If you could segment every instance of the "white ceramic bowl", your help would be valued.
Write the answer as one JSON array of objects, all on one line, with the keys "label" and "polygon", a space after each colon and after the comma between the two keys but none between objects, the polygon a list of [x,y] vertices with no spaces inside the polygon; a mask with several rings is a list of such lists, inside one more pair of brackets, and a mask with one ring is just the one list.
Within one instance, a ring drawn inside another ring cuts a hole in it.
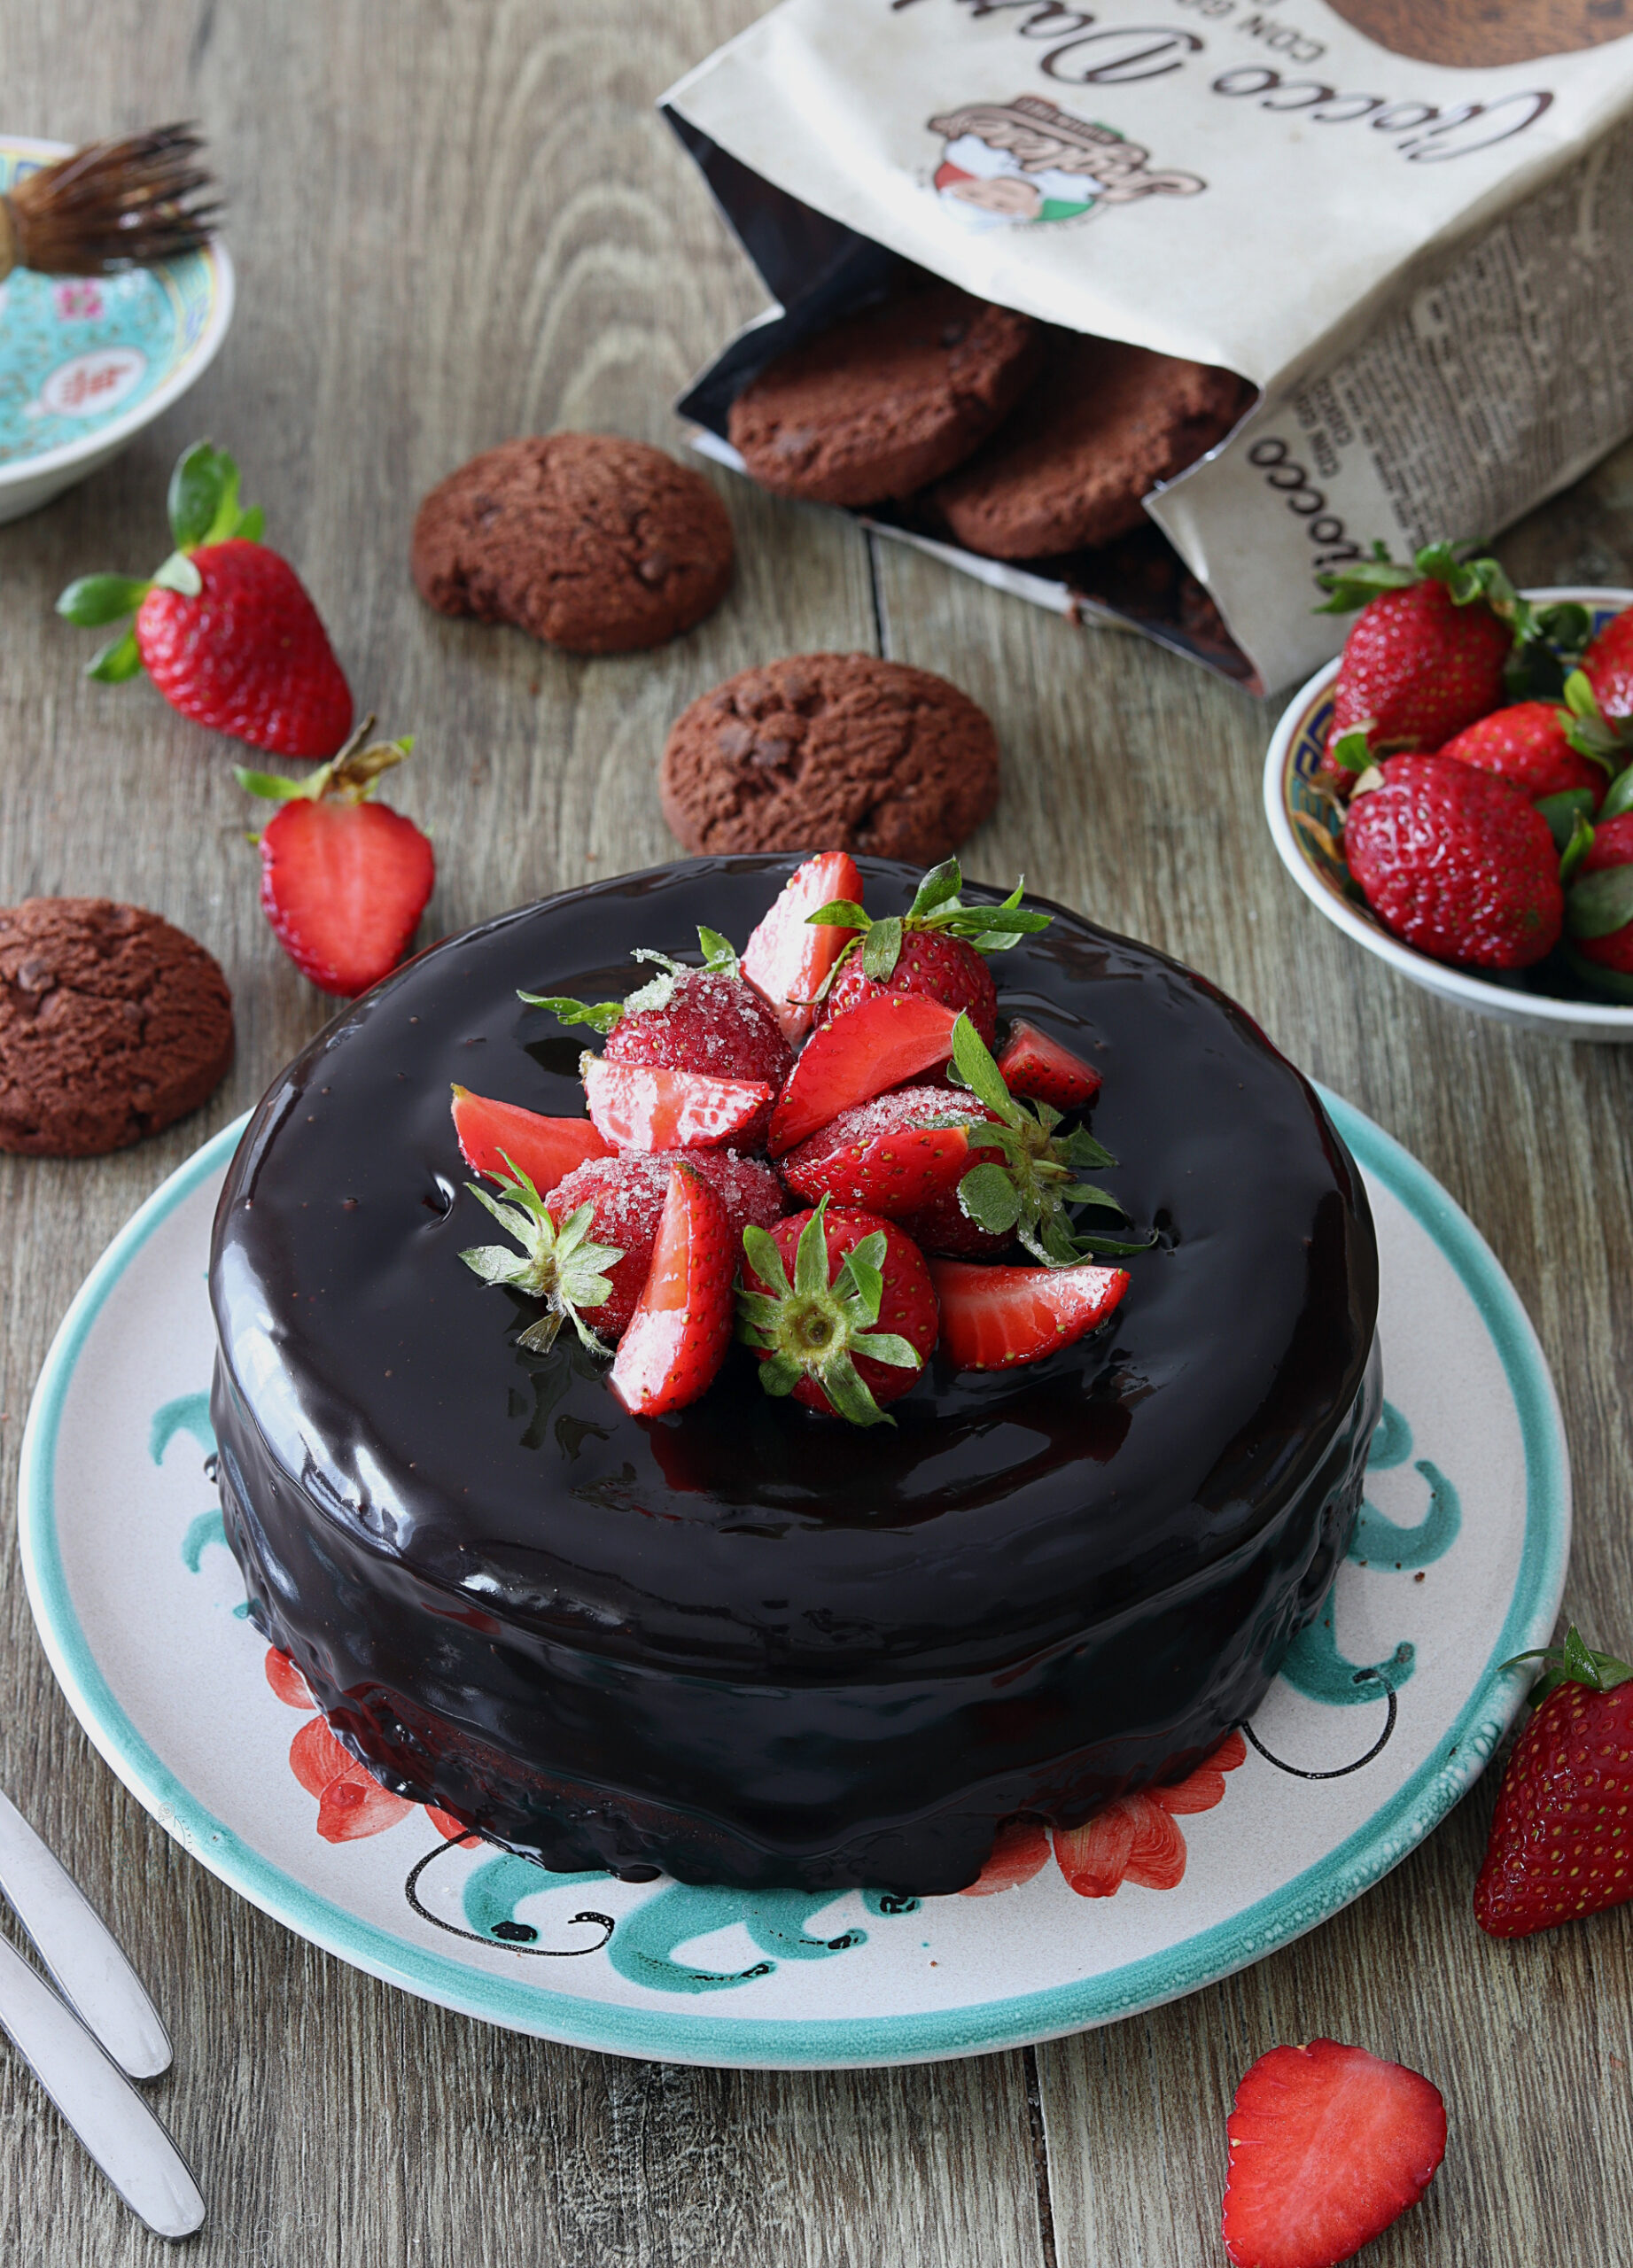
[{"label": "white ceramic bowl", "polygon": [[[1325,837],[1331,806],[1310,787],[1322,756],[1333,710],[1332,685],[1340,666],[1336,659],[1314,674],[1291,701],[1271,741],[1264,773],[1264,802],[1270,829],[1281,859],[1300,888],[1328,920],[1358,944],[1425,988],[1453,1002],[1522,1029],[1567,1038],[1633,1043],[1633,1006],[1585,998],[1566,998],[1528,988],[1528,971],[1506,979],[1436,961],[1388,933],[1366,905],[1348,893],[1348,873]],[[1633,590],[1563,586],[1532,590],[1526,594],[1538,603],[1575,601],[1593,614],[1595,630],[1633,602]]]},{"label": "white ceramic bowl", "polygon": [[[47,278],[18,269],[0,284],[0,524],[32,511],[106,462],[191,388],[213,360],[230,323],[234,297],[233,266],[218,237],[200,251],[158,268],[95,280]],[[66,145],[0,135],[0,191],[38,166],[66,153]]]}]

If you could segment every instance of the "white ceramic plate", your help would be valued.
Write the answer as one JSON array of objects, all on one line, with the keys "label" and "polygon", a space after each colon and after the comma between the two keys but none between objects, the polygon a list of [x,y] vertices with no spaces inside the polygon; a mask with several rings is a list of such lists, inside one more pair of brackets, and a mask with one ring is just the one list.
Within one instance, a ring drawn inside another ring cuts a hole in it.
[{"label": "white ceramic plate", "polygon": [[205,1281],[212,1209],[243,1122],[218,1135],[150,1199],[100,1261],[65,1318],[36,1389],[23,1446],[19,1533],[27,1589],[46,1650],[73,1706],[109,1764],[184,1846],[255,1904],[341,1958],[424,1997],[504,2026],[615,2053],[712,2064],[793,2068],[885,2064],[988,2051],[1108,2022],[1196,1989],[1287,1943],[1358,1895],[1426,1836],[1480,1772],[1517,1710],[1526,1677],[1497,1666],[1550,1637],[1563,1586],[1569,1534],[1569,1471],[1552,1385],[1529,1323],[1487,1246],[1424,1169],[1365,1118],[1327,1099],[1366,1176],[1381,1240],[1386,1417],[1374,1444],[1365,1513],[1323,1616],[1301,1641],[1253,1724],[1168,1801],[1130,1798],[1096,1829],[1014,1850],[1002,1893],[927,1899],[731,1891],[546,1871],[470,1841],[444,1841],[431,1815],[386,1795],[362,1774],[316,1798],[336,1759],[318,1721],[273,1689],[206,1470],[214,1338]]},{"label": "white ceramic plate", "polygon": [[[217,237],[202,250],[161,266],[101,278],[52,278],[18,269],[0,283],[0,524],[36,509],[107,462],[187,392],[213,361],[230,323],[234,294],[233,267],[223,243]],[[0,193],[71,146],[0,136]]]},{"label": "white ceramic plate", "polygon": [[[1276,728],[1266,757],[1264,794],[1270,830],[1282,861],[1306,897],[1344,934],[1407,977],[1449,1000],[1519,1028],[1569,1039],[1633,1042],[1633,1006],[1585,998],[1565,998],[1530,990],[1524,971],[1506,982],[1436,961],[1389,935],[1367,906],[1346,894],[1347,871],[1324,842],[1331,808],[1310,787],[1323,752],[1334,707],[1330,689],[1341,664],[1336,659],[1314,674],[1293,698]],[[1582,586],[1529,590],[1525,595],[1539,603],[1575,601],[1590,609],[1596,630],[1633,602],[1633,591]]]}]

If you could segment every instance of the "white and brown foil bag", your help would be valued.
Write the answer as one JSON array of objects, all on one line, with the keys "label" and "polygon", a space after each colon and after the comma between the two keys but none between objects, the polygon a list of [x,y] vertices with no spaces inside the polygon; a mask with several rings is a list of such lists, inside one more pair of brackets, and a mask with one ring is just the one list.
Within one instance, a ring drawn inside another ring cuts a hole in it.
[{"label": "white and brown foil bag", "polygon": [[1314,612],[1318,576],[1385,539],[1397,555],[1436,537],[1487,537],[1573,479],[1633,428],[1633,0],[1160,0],[1156,7],[1069,8],[1049,0],[787,0],[671,89],[663,103],[776,301],[704,374],[680,405],[719,456],[730,400],[769,358],[878,291],[902,259],[1043,321],[1235,370],[1259,389],[1256,402],[1219,448],[1147,499],[1147,512],[1212,599],[1201,630],[1151,566],[1161,539],[1031,572],[955,549],[898,516],[900,532],[992,583],[1065,610],[1131,620],[1263,690],[1287,685],[1337,650],[1345,623]]}]

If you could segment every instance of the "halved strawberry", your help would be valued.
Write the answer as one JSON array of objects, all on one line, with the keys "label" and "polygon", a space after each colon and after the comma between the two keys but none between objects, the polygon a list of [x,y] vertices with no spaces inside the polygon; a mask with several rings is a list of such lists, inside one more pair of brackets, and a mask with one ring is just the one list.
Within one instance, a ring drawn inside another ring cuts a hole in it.
[{"label": "halved strawberry", "polygon": [[1102,1323],[1119,1304],[1131,1282],[1127,1270],[1087,1262],[1064,1267],[982,1266],[952,1260],[931,1260],[929,1265],[941,1309],[940,1350],[956,1370],[1002,1369],[1030,1363],[1077,1341]]},{"label": "halved strawberry", "polygon": [[393,970],[411,941],[434,884],[434,858],[430,842],[407,817],[370,801],[380,774],[408,757],[410,739],[364,745],[374,721],[370,716],[336,757],[301,781],[237,768],[236,777],[248,792],[282,805],[261,835],[261,907],[284,948],[304,975],[328,994],[351,998],[367,990]]},{"label": "halved strawberry", "polygon": [[666,1150],[715,1146],[735,1141],[750,1142],[769,1112],[774,1090],[765,1083],[718,1078],[679,1070],[617,1064],[587,1052],[580,1062],[590,1117],[605,1140],[618,1149]]},{"label": "halved strawberry", "polygon": [[790,1045],[796,1045],[812,1029],[817,995],[856,932],[845,927],[810,926],[810,915],[835,901],[862,899],[863,877],[850,854],[830,850],[804,861],[750,936],[742,960],[743,973],[766,998]]},{"label": "halved strawberry", "polygon": [[794,1066],[772,1115],[768,1146],[774,1155],[788,1151],[852,1106],[868,1099],[951,1058],[955,1014],[940,1002],[914,994],[880,990],[849,1012],[817,1028]]},{"label": "halved strawberry", "polygon": [[782,1175],[789,1188],[813,1204],[827,1194],[836,1205],[859,1208],[895,1219],[915,1212],[956,1185],[970,1163],[968,1128],[989,1116],[982,1105],[947,1088],[922,1086],[897,1090],[849,1108],[782,1159]]},{"label": "halved strawberry", "polygon": [[1257,2060],[1239,2084],[1227,2127],[1231,2166],[1222,2210],[1225,2248],[1236,2268],[1337,2268],[1418,2202],[1443,2158],[1447,2129],[1443,2100],[1432,2083],[1413,2070],[1328,2039],[1318,2038],[1303,2047],[1279,2046]]},{"label": "halved strawberry", "polygon": [[456,1084],[452,1088],[452,1115],[462,1154],[473,1171],[500,1177],[517,1166],[540,1189],[548,1192],[587,1160],[608,1154],[608,1145],[589,1119],[549,1118],[515,1105],[482,1097]]},{"label": "halved strawberry", "polygon": [[612,1367],[609,1382],[615,1395],[634,1416],[656,1417],[696,1401],[712,1382],[724,1359],[733,1330],[735,1246],[725,1205],[696,1172],[681,1164],[672,1169],[647,1281]]},{"label": "halved strawberry", "polygon": [[1010,1091],[1044,1101],[1063,1113],[1084,1107],[1094,1099],[1102,1083],[1102,1073],[1036,1026],[1018,1017],[1011,1021],[1009,1036],[997,1060],[999,1071]]}]

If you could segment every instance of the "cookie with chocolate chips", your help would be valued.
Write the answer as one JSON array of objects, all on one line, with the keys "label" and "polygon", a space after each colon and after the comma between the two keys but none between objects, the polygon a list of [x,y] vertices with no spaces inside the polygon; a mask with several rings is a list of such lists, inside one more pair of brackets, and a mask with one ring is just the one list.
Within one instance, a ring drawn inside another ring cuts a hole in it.
[{"label": "cookie with chocolate chips", "polygon": [[611,436],[567,431],[505,442],[469,462],[434,487],[419,506],[412,541],[411,571],[422,597],[441,613],[508,624],[574,654],[602,655],[656,647],[692,626],[718,605],[732,579],[734,547],[730,517],[705,479],[654,447]]},{"label": "cookie with chocolate chips", "polygon": [[32,898],[0,912],[0,1151],[56,1157],[90,1156],[129,1146],[204,1103],[227,1070],[234,1050],[230,991],[218,963],[189,936],[152,912],[102,898]]},{"label": "cookie with chocolate chips", "polygon": [[995,734],[987,715],[958,687],[924,670],[862,654],[822,653],[789,657],[742,672],[693,703],[672,727],[661,761],[659,784],[665,819],[687,850],[702,854],[842,850],[929,865],[948,855],[991,814],[999,791],[999,756]]}]

